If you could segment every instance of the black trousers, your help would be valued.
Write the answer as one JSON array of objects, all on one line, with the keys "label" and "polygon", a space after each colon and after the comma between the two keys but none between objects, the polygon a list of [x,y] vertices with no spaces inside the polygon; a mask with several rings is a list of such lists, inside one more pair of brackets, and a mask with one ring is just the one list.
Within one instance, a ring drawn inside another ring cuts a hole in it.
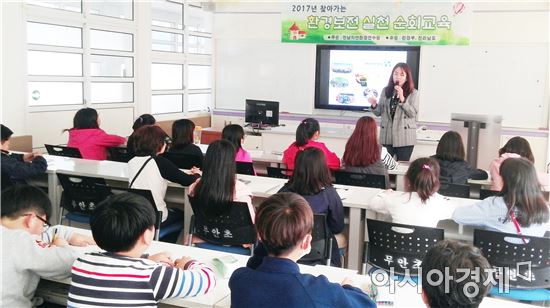
[{"label": "black trousers", "polygon": [[414,147],[414,146],[393,147],[392,145],[384,145],[387,149],[388,153],[392,156],[395,156],[397,161],[409,161],[413,151]]}]

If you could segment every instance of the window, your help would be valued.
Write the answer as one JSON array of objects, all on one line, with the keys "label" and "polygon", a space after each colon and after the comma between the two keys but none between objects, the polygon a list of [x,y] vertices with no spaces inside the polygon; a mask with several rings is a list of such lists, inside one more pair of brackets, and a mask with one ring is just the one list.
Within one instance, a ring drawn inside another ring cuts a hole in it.
[{"label": "window", "polygon": [[151,71],[151,90],[172,90],[183,89],[183,65],[177,64],[159,64],[153,63]]},{"label": "window", "polygon": [[120,83],[114,82],[91,82],[91,103],[114,103],[129,102],[133,102],[133,83],[129,82]]},{"label": "window", "polygon": [[63,76],[82,76],[82,54],[75,53],[50,52],[29,50],[27,56],[28,75],[40,75]]},{"label": "window", "polygon": [[82,10],[82,5],[80,0],[71,0],[59,1],[37,0],[27,0],[27,3],[33,5],[49,8],[64,10],[74,12],[81,12]]},{"label": "window", "polygon": [[[134,33],[137,27],[133,21],[133,4],[132,0],[108,1],[87,1],[83,7],[79,2],[69,0],[67,1],[29,1],[36,5],[52,8],[70,10],[75,15],[70,18],[58,13],[49,13],[38,8],[29,11],[30,18],[27,18],[27,30],[28,106],[33,107],[60,105],[84,105],[92,107],[97,104],[133,103],[135,97],[134,80]],[[50,16],[49,20],[56,20],[59,24],[42,23],[43,16]],[[80,13],[82,8],[87,10],[87,14]]]},{"label": "window", "polygon": [[58,105],[83,104],[83,82],[28,82],[28,100],[30,105],[38,106],[51,105]]},{"label": "window", "polygon": [[98,55],[91,55],[90,60],[90,72],[91,76],[98,77],[133,77],[133,58],[131,57],[118,56]]},{"label": "window", "polygon": [[96,49],[112,50],[125,51],[133,51],[133,35],[128,33],[115,32],[92,29],[90,32],[90,44],[91,48]]},{"label": "window", "polygon": [[151,1],[151,7],[152,25],[160,27],[178,29],[183,29],[183,4],[167,1],[157,1]]},{"label": "window", "polygon": [[81,48],[82,46],[82,28],[41,23],[31,22],[27,22],[27,41],[29,44],[70,47]]},{"label": "window", "polygon": [[94,15],[98,15],[115,18],[133,20],[133,6],[131,0],[118,0],[114,1],[110,0],[109,1],[101,0],[94,0],[87,3],[90,7],[90,13]]},{"label": "window", "polygon": [[171,33],[170,32],[152,31],[152,50],[157,51],[173,52],[182,53],[183,51],[183,34]]},{"label": "window", "polygon": [[211,105],[211,93],[196,93],[194,94],[189,94],[188,97],[189,100],[188,105],[188,111],[192,112],[193,111],[203,111],[208,110],[208,109]]},{"label": "window", "polygon": [[199,36],[193,35],[189,35],[188,38],[188,52],[192,54],[204,54],[208,55],[212,54],[212,39],[209,37]]},{"label": "window", "polygon": [[188,89],[192,90],[193,89],[211,89],[211,66],[203,65],[188,65],[188,77],[189,75],[188,84]]},{"label": "window", "polygon": [[151,114],[174,113],[183,112],[183,94],[176,94],[174,95],[153,95],[151,105]]}]

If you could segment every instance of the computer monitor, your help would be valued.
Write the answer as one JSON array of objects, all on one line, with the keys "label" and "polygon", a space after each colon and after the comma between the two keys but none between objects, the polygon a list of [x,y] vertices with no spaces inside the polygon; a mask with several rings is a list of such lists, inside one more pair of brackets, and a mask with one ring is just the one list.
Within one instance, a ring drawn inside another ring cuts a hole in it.
[{"label": "computer monitor", "polygon": [[272,101],[256,100],[250,99],[246,99],[245,112],[245,122],[258,125],[258,127],[267,126],[279,126],[279,102]]}]

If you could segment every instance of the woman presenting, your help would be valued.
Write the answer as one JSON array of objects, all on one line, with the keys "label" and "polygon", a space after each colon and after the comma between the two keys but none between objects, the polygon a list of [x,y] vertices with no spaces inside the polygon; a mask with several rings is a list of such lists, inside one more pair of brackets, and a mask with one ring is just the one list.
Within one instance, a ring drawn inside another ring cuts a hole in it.
[{"label": "woman presenting", "polygon": [[416,141],[416,119],[419,105],[418,98],[418,91],[415,89],[410,68],[406,63],[399,63],[394,66],[387,85],[383,90],[378,103],[374,97],[369,98],[372,108],[372,112],[377,116],[381,116],[380,143],[386,147],[391,156],[396,155],[397,161],[409,161]]}]

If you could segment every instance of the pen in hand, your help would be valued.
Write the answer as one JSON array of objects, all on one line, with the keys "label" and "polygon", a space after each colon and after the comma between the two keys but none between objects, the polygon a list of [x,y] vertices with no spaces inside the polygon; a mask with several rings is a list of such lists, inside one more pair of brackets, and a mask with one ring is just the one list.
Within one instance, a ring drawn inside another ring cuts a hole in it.
[{"label": "pen in hand", "polygon": [[50,248],[53,245],[57,238],[57,234],[58,230],[56,227],[53,231],[54,232],[53,235],[52,239],[49,245]]}]

